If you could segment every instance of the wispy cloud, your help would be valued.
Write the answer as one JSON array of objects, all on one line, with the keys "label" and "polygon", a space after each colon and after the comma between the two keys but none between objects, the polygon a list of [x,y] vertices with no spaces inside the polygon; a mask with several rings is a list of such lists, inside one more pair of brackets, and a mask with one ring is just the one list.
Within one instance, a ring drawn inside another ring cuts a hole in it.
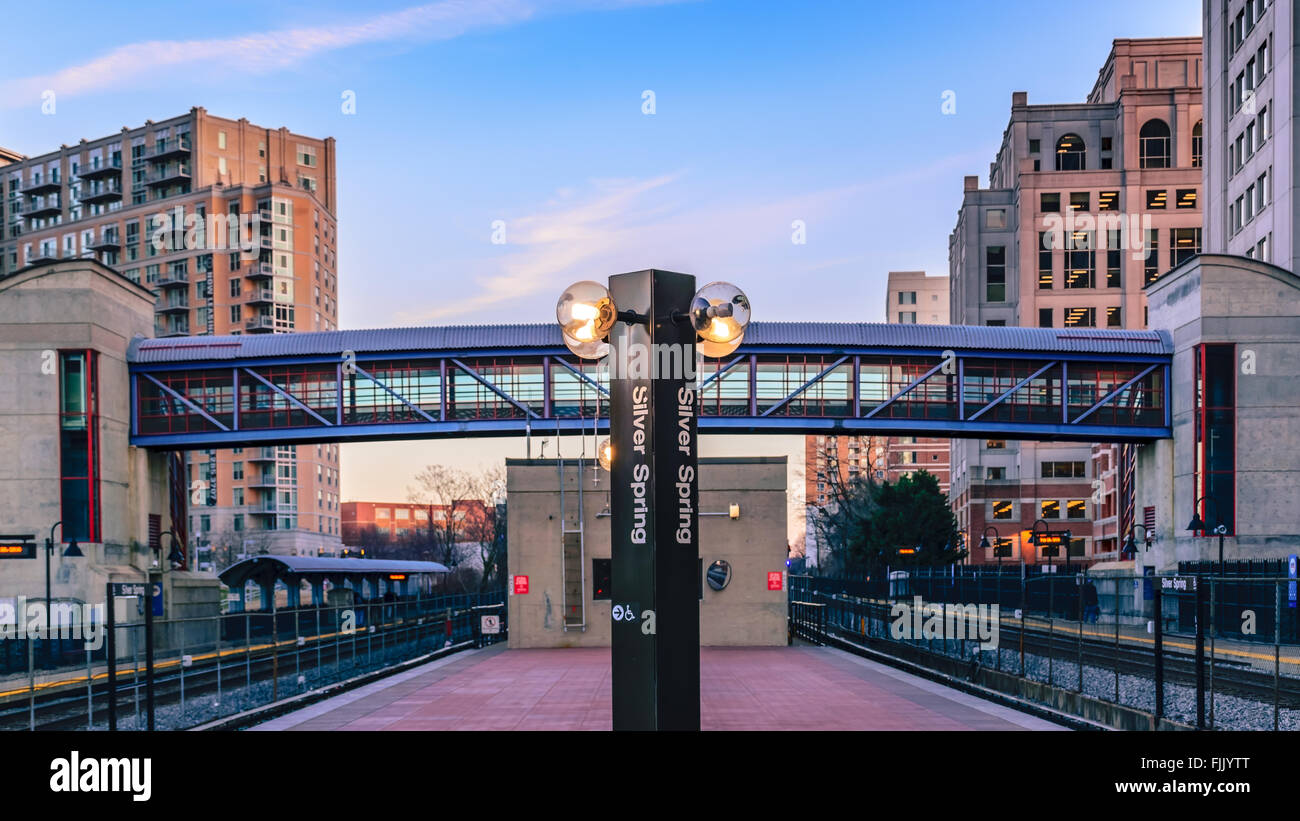
[{"label": "wispy cloud", "polygon": [[289,67],[319,54],[360,45],[394,41],[422,42],[452,39],[474,29],[504,26],[526,21],[542,14],[570,11],[611,9],[657,4],[674,0],[445,0],[338,24],[286,29],[203,40],[155,40],[124,45],[88,62],[64,68],[49,74],[16,79],[0,84],[0,108],[27,105],[47,89],[70,96],[171,75],[187,66],[202,67],[206,75],[216,66],[227,72],[258,73]]}]

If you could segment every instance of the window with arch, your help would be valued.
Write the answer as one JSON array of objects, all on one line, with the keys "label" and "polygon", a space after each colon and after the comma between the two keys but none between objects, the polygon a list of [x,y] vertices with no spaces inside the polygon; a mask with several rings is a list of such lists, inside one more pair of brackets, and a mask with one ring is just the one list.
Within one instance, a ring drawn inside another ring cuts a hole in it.
[{"label": "window with arch", "polygon": [[1140,168],[1171,168],[1170,157],[1170,129],[1164,121],[1159,119],[1153,119],[1146,122],[1140,130]]},{"label": "window with arch", "polygon": [[1059,139],[1056,146],[1056,170],[1084,170],[1086,166],[1086,149],[1083,139],[1075,134],[1067,134]]},{"label": "window with arch", "polygon": [[1202,134],[1203,132],[1202,121],[1197,121],[1193,128],[1192,135],[1192,167],[1202,167]]}]

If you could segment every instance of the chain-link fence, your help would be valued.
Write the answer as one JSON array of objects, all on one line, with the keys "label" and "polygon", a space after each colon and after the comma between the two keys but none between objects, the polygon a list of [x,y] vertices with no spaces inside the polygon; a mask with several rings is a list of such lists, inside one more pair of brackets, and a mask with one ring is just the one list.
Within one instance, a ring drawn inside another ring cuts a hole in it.
[{"label": "chain-link fence", "polygon": [[437,652],[504,641],[507,629],[504,591],[383,601],[364,601],[349,605],[237,612],[194,618],[151,618],[141,608],[128,623],[112,623],[114,619],[55,622],[53,633],[31,628],[40,636],[0,639],[0,729],[180,729],[206,723]]},{"label": "chain-link fence", "polygon": [[[842,579],[793,575],[789,581],[791,636],[813,642],[849,641],[979,680],[981,671],[992,671],[1190,726],[1229,729],[1300,729],[1300,645],[1297,641],[1296,579],[1194,575],[1089,575],[1076,568],[1021,575],[1015,572],[897,571],[875,578]],[[1048,692],[1022,686],[1020,693]]]}]

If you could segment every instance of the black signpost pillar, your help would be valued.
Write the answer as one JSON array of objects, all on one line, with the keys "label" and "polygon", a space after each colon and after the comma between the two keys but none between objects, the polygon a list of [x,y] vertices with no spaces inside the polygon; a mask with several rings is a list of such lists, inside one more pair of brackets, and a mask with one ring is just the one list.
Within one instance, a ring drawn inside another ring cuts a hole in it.
[{"label": "black signpost pillar", "polygon": [[612,661],[613,729],[618,730],[699,730],[700,722],[697,399],[695,372],[696,329],[685,318],[696,288],[694,276],[651,270],[611,276],[608,289],[621,314],[609,337],[611,347],[612,535]]}]

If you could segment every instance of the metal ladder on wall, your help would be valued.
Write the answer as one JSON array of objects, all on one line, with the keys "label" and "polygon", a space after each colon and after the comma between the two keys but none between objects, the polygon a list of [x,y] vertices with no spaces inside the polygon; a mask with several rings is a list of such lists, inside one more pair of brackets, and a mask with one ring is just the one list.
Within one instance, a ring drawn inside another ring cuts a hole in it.
[{"label": "metal ladder on wall", "polygon": [[585,587],[585,563],[583,517],[583,457],[578,458],[578,469],[577,510],[573,511],[568,510],[565,486],[564,461],[559,454],[559,432],[557,428],[557,472],[560,488],[560,521],[562,553],[563,631],[586,630],[584,591]]}]

